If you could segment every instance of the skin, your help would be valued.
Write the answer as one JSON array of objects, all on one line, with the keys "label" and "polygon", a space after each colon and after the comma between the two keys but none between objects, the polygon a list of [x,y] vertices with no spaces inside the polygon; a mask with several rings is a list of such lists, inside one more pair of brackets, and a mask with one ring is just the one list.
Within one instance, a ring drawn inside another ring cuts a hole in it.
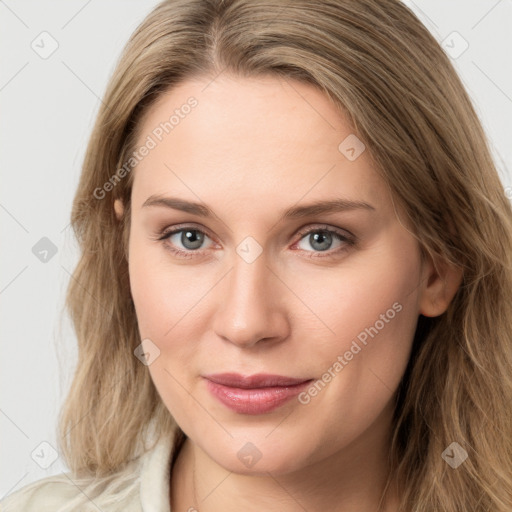
[{"label": "skin", "polygon": [[[181,511],[288,510],[376,511],[387,474],[386,463],[395,393],[408,362],[418,315],[435,316],[444,313],[461,280],[455,269],[442,265],[437,273],[431,261],[422,261],[417,240],[399,217],[388,188],[375,169],[367,150],[352,162],[337,147],[353,130],[324,94],[309,85],[273,77],[247,79],[223,74],[215,80],[199,78],[187,81],[167,92],[149,109],[141,123],[139,141],[142,145],[149,133],[193,95],[199,103],[134,169],[129,250],[130,283],[142,340],[149,337],[161,353],[147,368],[167,408],[188,437],[179,455],[171,480],[171,510]],[[317,380],[346,352],[357,335],[374,324],[397,302],[403,307],[307,405],[293,399],[270,413],[249,415],[231,411],[210,394],[202,374],[232,372],[247,375],[266,373]],[[309,215],[299,218],[282,218],[282,212],[291,207],[338,198],[365,202],[373,207]],[[174,197],[207,205],[214,215],[210,218],[161,206],[142,206],[153,195]],[[196,228],[207,233],[199,250],[184,245],[180,233],[165,240],[157,240],[160,231],[173,226]],[[321,251],[306,231],[321,234],[326,227],[358,238],[354,245],[333,236],[327,250]],[[262,253],[250,264],[235,251],[248,235],[260,245]],[[246,467],[236,455],[248,441],[256,446],[262,457],[251,467]],[[397,498],[392,492],[383,510],[394,510]],[[189,252],[185,258],[170,251],[171,246]],[[123,216],[123,204],[115,201],[117,218]]]}]

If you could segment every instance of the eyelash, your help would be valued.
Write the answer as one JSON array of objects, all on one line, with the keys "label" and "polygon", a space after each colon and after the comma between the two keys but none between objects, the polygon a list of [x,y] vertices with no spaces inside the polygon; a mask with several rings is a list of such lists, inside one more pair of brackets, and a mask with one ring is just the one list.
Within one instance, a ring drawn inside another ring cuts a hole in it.
[{"label": "eyelash", "polygon": [[[346,245],[335,250],[319,251],[303,251],[311,254],[306,257],[313,258],[330,258],[335,257],[346,251],[358,243],[356,238],[353,234],[347,235],[340,231],[327,226],[322,226],[299,231],[296,236],[300,236],[299,240],[295,245],[307,236],[313,233],[328,233],[335,236]],[[207,232],[194,226],[188,225],[174,227],[171,229],[166,228],[157,235],[156,240],[164,242],[165,247],[177,256],[188,259],[195,257],[195,254],[201,254],[201,250],[182,250],[170,245],[166,242],[172,235],[186,231],[195,231],[204,235],[211,239]]]}]

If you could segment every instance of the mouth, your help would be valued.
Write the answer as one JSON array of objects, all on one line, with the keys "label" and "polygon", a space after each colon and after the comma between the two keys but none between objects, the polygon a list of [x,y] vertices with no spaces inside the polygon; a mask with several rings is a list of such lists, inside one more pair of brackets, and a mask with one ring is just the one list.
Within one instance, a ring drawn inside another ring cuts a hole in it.
[{"label": "mouth", "polygon": [[241,414],[255,415],[268,413],[283,405],[297,395],[311,383],[313,379],[294,378],[278,375],[260,374],[245,376],[233,373],[204,375],[203,377],[206,381],[207,388],[212,395],[224,405],[231,410]]}]

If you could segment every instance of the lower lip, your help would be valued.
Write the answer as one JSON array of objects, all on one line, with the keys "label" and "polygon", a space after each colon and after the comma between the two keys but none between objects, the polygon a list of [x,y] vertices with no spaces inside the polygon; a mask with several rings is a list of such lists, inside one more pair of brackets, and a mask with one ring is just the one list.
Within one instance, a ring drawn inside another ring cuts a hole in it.
[{"label": "lower lip", "polygon": [[295,385],[245,389],[227,386],[207,380],[207,386],[209,391],[222,403],[230,409],[238,413],[254,415],[267,413],[272,411],[283,405],[297,395],[310,384],[310,380]]}]

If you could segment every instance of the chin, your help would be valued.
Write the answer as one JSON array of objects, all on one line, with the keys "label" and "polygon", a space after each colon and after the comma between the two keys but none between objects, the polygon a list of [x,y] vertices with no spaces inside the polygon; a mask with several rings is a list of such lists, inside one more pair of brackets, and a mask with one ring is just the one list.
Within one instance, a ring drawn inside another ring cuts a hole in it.
[{"label": "chin", "polygon": [[299,443],[295,445],[287,445],[277,439],[270,442],[266,440],[251,442],[247,435],[240,438],[230,439],[225,445],[209,446],[203,447],[211,459],[228,471],[241,475],[266,476],[270,473],[276,475],[292,473],[308,465],[304,443]]}]

